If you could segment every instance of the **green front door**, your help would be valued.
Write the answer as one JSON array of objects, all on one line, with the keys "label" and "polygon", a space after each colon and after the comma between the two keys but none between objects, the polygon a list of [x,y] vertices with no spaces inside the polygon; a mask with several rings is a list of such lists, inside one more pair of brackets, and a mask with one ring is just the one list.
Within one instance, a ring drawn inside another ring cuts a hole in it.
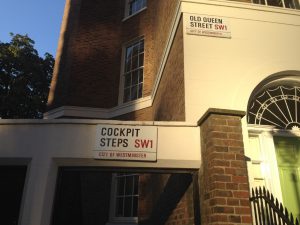
[{"label": "green front door", "polygon": [[300,220],[300,138],[292,137],[274,137],[275,147],[278,166],[283,199],[283,205],[287,208],[289,212],[292,212],[294,216],[298,217]]}]

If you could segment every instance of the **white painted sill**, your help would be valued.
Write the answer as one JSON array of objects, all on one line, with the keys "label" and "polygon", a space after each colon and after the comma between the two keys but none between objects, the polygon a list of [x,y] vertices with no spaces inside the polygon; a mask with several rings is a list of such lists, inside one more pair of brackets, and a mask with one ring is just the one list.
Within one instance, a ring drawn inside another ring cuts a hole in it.
[{"label": "white painted sill", "polygon": [[133,17],[138,14],[147,9],[147,7],[145,7],[143,8],[138,11],[137,11],[134,13],[125,17],[122,21],[123,22],[124,22],[129,19]]}]

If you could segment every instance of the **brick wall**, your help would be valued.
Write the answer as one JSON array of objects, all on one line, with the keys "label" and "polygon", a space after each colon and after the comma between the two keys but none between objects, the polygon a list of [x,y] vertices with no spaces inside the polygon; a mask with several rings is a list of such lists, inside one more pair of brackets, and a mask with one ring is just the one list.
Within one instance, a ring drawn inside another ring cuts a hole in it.
[{"label": "brick wall", "polygon": [[[182,29],[183,25],[182,18],[178,26],[170,53],[168,57],[156,95],[153,104],[152,109],[148,108],[117,117],[114,119],[131,120],[144,120],[167,121],[185,121],[184,79],[184,67],[183,44],[183,33]],[[167,41],[168,33],[163,30],[170,30],[170,25],[174,17],[177,1],[161,1],[153,6],[151,2],[149,7],[153,10],[156,10],[157,14],[162,14],[161,20],[166,22],[162,23],[156,20],[153,22],[153,29],[155,32],[155,39],[147,43],[152,44],[147,47],[155,49],[149,53],[150,63],[145,65],[145,79],[147,79],[147,69],[152,71],[151,79],[154,79],[159,67],[162,55]],[[149,80],[144,83],[145,92],[150,94],[153,84],[153,80]],[[154,34],[149,34],[150,38]],[[146,88],[149,84],[151,88]],[[150,10],[149,13],[153,13]],[[168,7],[170,5],[173,7]]]},{"label": "brick wall", "polygon": [[200,178],[200,192],[201,212],[202,224],[251,224],[251,212],[249,200],[249,187],[246,163],[244,153],[242,134],[241,122],[240,118],[241,116],[240,112],[231,112],[224,110],[214,112],[213,109],[201,122],[201,149],[202,163],[199,176]]},{"label": "brick wall", "polygon": [[[151,34],[148,48],[152,49],[149,55],[149,62],[148,66],[149,70],[152,74],[150,77],[149,82],[150,88],[144,87],[150,91],[144,94],[149,95],[152,90],[152,86],[157,74],[162,58],[169,36],[171,29],[172,22],[173,22],[179,0],[163,0],[165,1],[157,0],[147,1],[147,2],[149,9],[149,14],[152,15],[151,24],[152,22],[152,30]],[[148,81],[145,85],[147,86]]]},{"label": "brick wall", "polygon": [[157,93],[154,100],[153,109],[153,116],[154,120],[159,121],[183,121],[185,120],[184,79],[184,67],[183,44],[183,29],[182,18],[178,27],[169,56],[168,57],[166,65],[163,72],[162,78],[159,85]]},{"label": "brick wall", "polygon": [[64,73],[59,74],[59,76],[68,77],[68,88],[65,92],[67,97],[62,105],[67,105],[93,107],[111,107],[117,104],[118,88],[117,83],[119,82],[121,51],[121,28],[124,6],[120,0],[115,1],[101,0],[84,0],[81,4],[77,17],[79,17],[78,22],[74,27],[70,28],[70,32],[74,32],[67,44],[70,52],[68,59],[70,65],[70,69]]},{"label": "brick wall", "polygon": [[185,112],[184,79],[184,67],[183,44],[183,33],[182,28],[183,26],[181,18],[174,40],[169,56],[167,60],[157,92],[153,102],[153,106],[148,108],[136,111],[113,118],[114,119],[125,120],[156,121],[185,121]]},{"label": "brick wall", "polygon": [[128,121],[132,120],[133,121],[153,121],[152,111],[152,107],[148,107],[143,109],[134,111],[123,115],[112,118],[112,119],[117,120],[121,120]]},{"label": "brick wall", "polygon": [[139,224],[149,224],[149,222],[153,208],[155,207],[155,203],[158,201],[159,197],[163,190],[167,180],[169,176],[169,174],[160,174],[149,173],[145,174],[141,174],[139,182],[139,203],[138,212]]},{"label": "brick wall", "polygon": [[139,224],[146,225],[194,225],[194,205],[192,175],[190,174],[156,174],[153,173],[149,174],[143,174],[140,179],[139,213]]},{"label": "brick wall", "polygon": [[147,1],[147,9],[128,19],[123,21],[125,2],[124,0],[95,0],[73,1],[66,0],[70,6],[66,28],[61,35],[61,53],[57,61],[56,69],[53,76],[48,104],[48,109],[52,109],[65,105],[88,107],[109,108],[117,105],[119,92],[119,83],[121,68],[121,62],[122,48],[124,44],[138,37],[144,36],[145,41],[144,87],[143,96],[149,96],[153,87],[153,82],[159,67],[161,60],[162,52],[165,47],[171,26],[177,4],[177,1],[171,0],[151,0]]},{"label": "brick wall", "polygon": [[176,207],[172,212],[172,213],[169,217],[165,225],[198,225],[196,224],[195,223],[194,207],[193,190],[193,186],[191,183],[188,188],[176,206]]},{"label": "brick wall", "polygon": [[79,19],[79,15],[81,4],[81,0],[75,1],[70,0],[66,0],[64,14],[60,32],[59,42],[56,54],[55,64],[52,78],[49,93],[47,105],[48,109],[52,109],[66,104],[67,97],[67,93],[69,82],[70,71],[72,51],[71,44],[73,38],[76,33]]}]

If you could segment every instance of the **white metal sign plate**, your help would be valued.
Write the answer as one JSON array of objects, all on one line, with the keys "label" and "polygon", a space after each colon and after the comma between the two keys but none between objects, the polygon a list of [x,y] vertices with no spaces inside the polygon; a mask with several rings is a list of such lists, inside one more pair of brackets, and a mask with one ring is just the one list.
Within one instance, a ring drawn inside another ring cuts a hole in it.
[{"label": "white metal sign plate", "polygon": [[94,152],[94,158],[98,159],[115,160],[145,161],[157,161],[157,127],[151,126],[129,126],[107,125],[98,125],[96,129],[96,138]]},{"label": "white metal sign plate", "polygon": [[230,24],[227,18],[224,18],[216,16],[201,15],[193,14],[186,14],[187,18],[186,29],[187,34],[205,36],[219,37],[226,38],[231,38]]}]

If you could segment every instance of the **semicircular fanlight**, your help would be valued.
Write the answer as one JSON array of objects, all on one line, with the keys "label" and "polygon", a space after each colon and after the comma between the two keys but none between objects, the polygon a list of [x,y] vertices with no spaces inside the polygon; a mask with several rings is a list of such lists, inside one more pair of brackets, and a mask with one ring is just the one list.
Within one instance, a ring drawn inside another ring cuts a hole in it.
[{"label": "semicircular fanlight", "polygon": [[255,96],[252,101],[249,105],[248,112],[248,123],[252,124],[265,125],[273,125],[280,129],[287,129],[300,130],[300,87],[294,86],[279,86],[266,89]]}]

